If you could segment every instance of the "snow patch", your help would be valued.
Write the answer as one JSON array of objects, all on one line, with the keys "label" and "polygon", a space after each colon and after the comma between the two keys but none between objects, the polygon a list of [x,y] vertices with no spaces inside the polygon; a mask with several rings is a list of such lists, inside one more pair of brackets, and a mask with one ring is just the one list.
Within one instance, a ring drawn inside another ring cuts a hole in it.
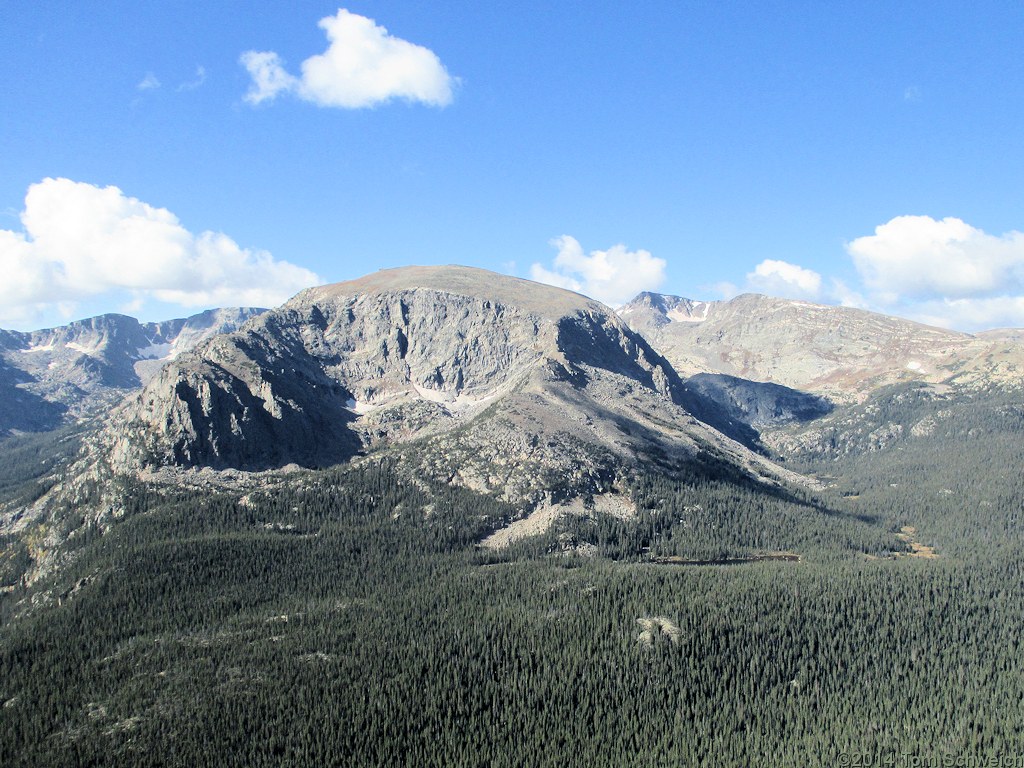
[{"label": "snow patch", "polygon": [[100,343],[95,343],[91,345],[82,345],[75,342],[67,342],[65,346],[70,349],[72,349],[86,355],[92,355],[98,351],[103,345]]},{"label": "snow patch", "polygon": [[420,397],[426,400],[437,403],[448,403],[451,399],[447,393],[440,391],[426,388],[414,383],[413,382],[413,387]]},{"label": "snow patch", "polygon": [[906,369],[913,371],[919,371],[922,366],[920,362],[915,361],[911,361],[906,364]]},{"label": "snow patch", "polygon": [[[704,322],[708,316],[710,308],[710,304],[706,302],[693,302],[692,307],[695,312],[687,313],[676,308],[671,309],[667,313],[667,317],[671,320],[679,322],[694,323]],[[700,315],[696,315],[696,310],[701,307],[703,308]]]},{"label": "snow patch", "polygon": [[370,412],[379,406],[365,401],[361,402],[351,398],[346,401],[346,408],[351,411],[359,415],[362,415]]},{"label": "snow patch", "polygon": [[451,393],[425,388],[413,383],[413,387],[419,396],[426,400],[444,405],[450,412],[460,413],[486,403],[496,398],[498,393],[494,393],[481,397],[474,397],[460,391],[453,399]]}]

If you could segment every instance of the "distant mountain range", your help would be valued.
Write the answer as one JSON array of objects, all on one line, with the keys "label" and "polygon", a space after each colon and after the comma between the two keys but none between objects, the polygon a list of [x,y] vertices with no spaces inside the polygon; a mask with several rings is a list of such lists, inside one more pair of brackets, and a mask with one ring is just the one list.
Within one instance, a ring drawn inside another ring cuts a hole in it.
[{"label": "distant mountain range", "polygon": [[65,326],[25,333],[0,329],[0,436],[18,432],[36,432],[55,428],[65,421],[94,413],[101,407],[119,399],[149,380],[163,364],[211,336],[237,329],[247,320],[266,311],[258,308],[229,308],[210,310],[187,318],[155,323],[142,323],[126,315],[109,314],[74,322]]},{"label": "distant mountain range", "polygon": [[[1012,391],[1024,382],[1024,341],[1013,331],[967,335],[859,310],[751,295],[714,303],[644,292],[617,313],[581,294],[466,267],[408,267],[304,291],[276,310],[225,309],[153,325],[111,314],[44,331],[0,334],[0,434],[43,432],[84,417],[102,415],[87,431],[83,452],[53,493],[86,478],[93,483],[183,469],[262,471],[293,467],[322,468],[375,456],[394,460],[406,477],[462,487],[519,505],[527,513],[578,499],[629,512],[625,488],[646,473],[667,477],[727,477],[773,489],[814,484],[787,467],[801,454],[881,449],[941,421],[950,399],[994,387]],[[915,398],[914,420],[892,404],[894,388],[925,387]],[[46,497],[29,511],[9,507],[4,528],[46,515]]]},{"label": "distant mountain range", "polygon": [[857,309],[746,294],[727,301],[697,302],[679,297],[644,292],[618,311],[622,318],[668,358],[683,377],[707,372],[777,384],[826,397],[837,403],[857,402],[878,388],[901,382],[917,381],[973,386],[1024,381],[1024,348],[1019,331],[1002,330],[970,335]]},{"label": "distant mountain range", "polygon": [[[265,468],[290,464],[320,466],[349,458],[386,443],[403,443],[477,423],[476,416],[516,402],[510,432],[521,434],[517,420],[533,421],[538,433],[587,435],[611,453],[621,452],[623,429],[616,426],[614,438],[602,433],[624,403],[618,395],[596,394],[598,387],[643,393],[641,409],[685,412],[746,447],[764,452],[763,435],[796,424],[814,423],[889,386],[914,382],[975,390],[989,386],[1014,387],[1024,381],[1024,333],[1012,329],[968,335],[860,310],[747,294],[725,301],[706,302],[646,292],[615,312],[578,294],[481,270],[456,267],[410,267],[306,291],[275,311],[253,308],[220,309],[162,323],[143,323],[123,315],[105,315],[31,333],[0,330],[0,435],[45,431],[106,409],[145,386],[144,393],[108,419],[133,440],[120,440],[118,454],[127,464]],[[475,432],[469,458],[496,442]],[[587,393],[586,413],[568,417],[580,403],[578,393]],[[654,442],[647,418],[631,412]],[[481,471],[452,466],[452,476]],[[498,477],[470,480],[486,486]],[[608,386],[612,374],[627,380]]]}]

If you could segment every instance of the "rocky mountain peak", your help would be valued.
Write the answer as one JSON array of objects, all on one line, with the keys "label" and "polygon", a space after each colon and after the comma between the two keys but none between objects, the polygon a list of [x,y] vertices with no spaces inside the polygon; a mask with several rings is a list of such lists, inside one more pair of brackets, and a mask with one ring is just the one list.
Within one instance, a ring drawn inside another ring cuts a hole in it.
[{"label": "rocky mountain peak", "polygon": [[285,304],[283,309],[333,303],[350,297],[400,293],[410,291],[431,291],[515,308],[522,312],[551,320],[582,311],[607,312],[607,307],[580,294],[552,286],[471,267],[450,265],[446,266],[413,266],[382,270],[354,280],[307,289]]},{"label": "rocky mountain peak", "polygon": [[420,447],[408,457],[423,472],[518,499],[563,485],[598,492],[616,476],[615,468],[646,454],[688,460],[701,451],[735,452],[735,464],[760,461],[695,419],[682,405],[685,395],[674,369],[606,306],[569,291],[466,267],[413,267],[379,272],[357,280],[309,289],[233,333],[216,336],[170,363],[112,421],[106,437],[115,466],[124,471],[163,465],[258,469],[287,465],[323,466],[378,449],[396,450],[413,440]]},{"label": "rocky mountain peak", "polygon": [[675,322],[698,323],[705,321],[714,307],[718,302],[699,301],[677,296],[647,292],[643,292],[618,310],[618,314],[630,324],[636,323],[651,326],[659,327]]}]

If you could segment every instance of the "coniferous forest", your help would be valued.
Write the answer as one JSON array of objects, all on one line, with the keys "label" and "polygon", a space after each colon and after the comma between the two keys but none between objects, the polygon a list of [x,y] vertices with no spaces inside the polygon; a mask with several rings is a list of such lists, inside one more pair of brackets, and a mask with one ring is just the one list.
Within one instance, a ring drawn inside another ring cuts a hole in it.
[{"label": "coniferous forest", "polygon": [[[931,436],[900,442],[886,452],[863,450],[791,457],[790,464],[824,479],[821,488],[770,493],[728,477],[635,475],[627,488],[640,512],[631,522],[596,514],[564,520],[546,534],[499,552],[480,550],[475,543],[515,515],[513,507],[469,491],[405,480],[392,461],[372,457],[347,468],[305,472],[241,495],[228,489],[196,491],[127,481],[115,490],[124,512],[114,525],[85,524],[74,508],[52,523],[73,530],[54,573],[29,586],[20,581],[33,539],[5,542],[0,663],[0,764],[7,766],[397,766],[675,766],[975,764],[1024,756],[1024,556],[1020,521],[1024,443],[1012,400],[987,392],[973,404],[939,404],[952,413]],[[0,481],[6,498],[31,496],[38,444],[26,439],[9,445],[14,461]],[[888,396],[886,419],[919,420],[931,406],[910,395]],[[799,556],[759,560],[768,553]]]}]

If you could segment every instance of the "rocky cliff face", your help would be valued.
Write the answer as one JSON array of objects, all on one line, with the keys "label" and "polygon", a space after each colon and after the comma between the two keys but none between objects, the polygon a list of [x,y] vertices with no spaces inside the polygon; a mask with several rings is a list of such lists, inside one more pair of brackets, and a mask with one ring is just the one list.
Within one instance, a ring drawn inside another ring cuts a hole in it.
[{"label": "rocky cliff face", "polygon": [[752,381],[722,374],[696,374],[686,381],[687,388],[720,405],[722,409],[755,428],[760,429],[811,421],[832,413],[833,406],[826,398],[772,383]]},{"label": "rocky cliff face", "polygon": [[92,413],[105,404],[115,401],[151,378],[164,363],[210,336],[235,329],[265,310],[249,308],[211,310],[188,318],[156,323],[142,323],[128,316],[110,314],[75,322],[61,327],[31,332],[0,331],[0,436],[15,431],[43,431],[56,427],[65,419]]},{"label": "rocky cliff face", "polygon": [[611,488],[628,465],[649,460],[672,470],[706,461],[744,473],[767,475],[782,472],[699,421],[681,404],[686,396],[675,370],[605,306],[568,291],[479,270],[455,267],[416,267],[383,271],[356,281],[311,289],[233,333],[214,337],[165,366],[140,394],[113,416],[104,438],[115,471],[132,472],[162,466],[264,469],[290,464],[322,467],[381,447],[401,453],[410,470],[516,499],[551,494],[603,493]]}]

